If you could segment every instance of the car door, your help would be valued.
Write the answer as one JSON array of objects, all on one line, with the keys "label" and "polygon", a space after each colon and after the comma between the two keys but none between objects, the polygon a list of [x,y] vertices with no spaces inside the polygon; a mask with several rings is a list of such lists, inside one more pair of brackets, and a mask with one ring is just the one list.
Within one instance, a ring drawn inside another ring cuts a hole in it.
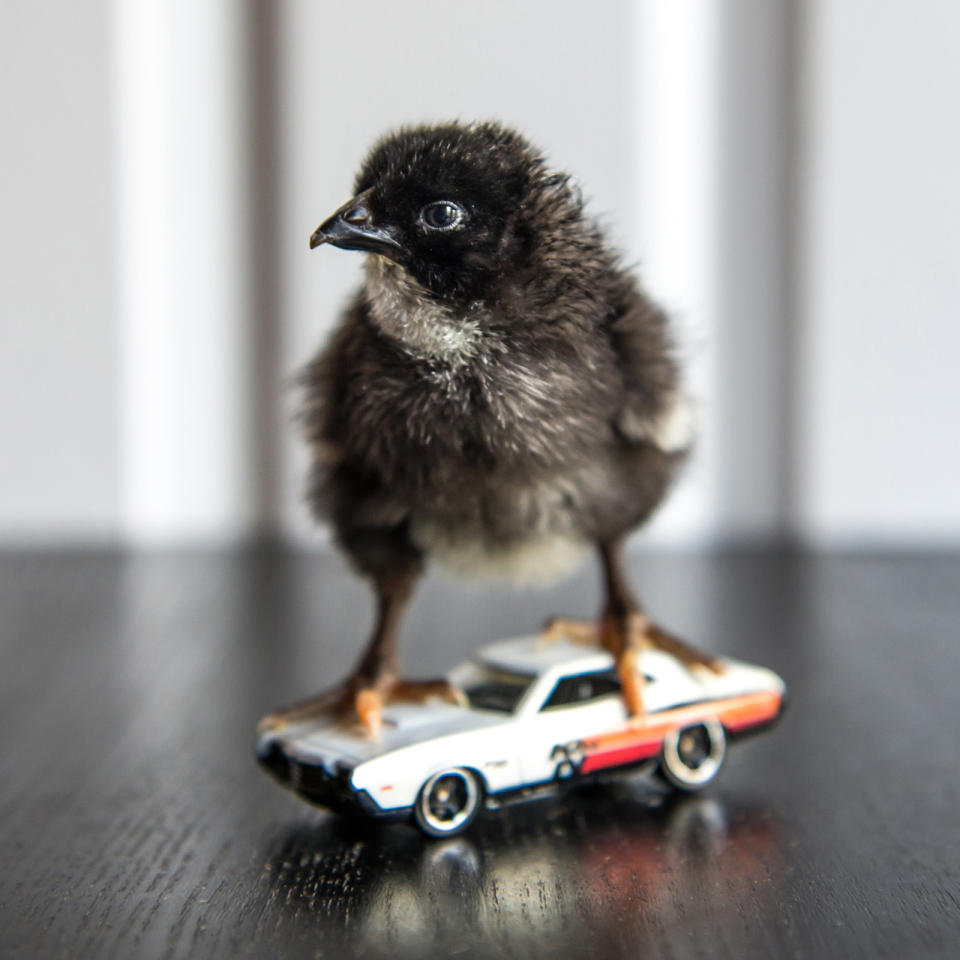
[{"label": "car door", "polygon": [[572,775],[579,760],[579,743],[585,738],[612,730],[625,723],[627,714],[620,692],[619,680],[614,669],[561,677],[528,720],[521,766],[524,779],[529,784]]}]

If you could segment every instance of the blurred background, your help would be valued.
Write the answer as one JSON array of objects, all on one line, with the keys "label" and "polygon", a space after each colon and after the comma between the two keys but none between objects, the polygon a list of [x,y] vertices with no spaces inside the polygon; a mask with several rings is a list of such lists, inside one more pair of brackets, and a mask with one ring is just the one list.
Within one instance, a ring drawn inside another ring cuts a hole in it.
[{"label": "blurred background", "polygon": [[676,496],[640,540],[665,547],[788,541],[819,547],[923,547],[960,545],[960,389],[956,367],[960,349],[960,113],[958,109],[960,6],[951,0],[714,0],[517,0],[321,3],[310,0],[0,0],[0,116],[4,175],[0,181],[0,545],[227,545],[261,537],[323,548],[300,500],[306,465],[294,422],[296,372],[322,343],[344,298],[358,281],[359,257],[308,249],[308,236],[350,193],[354,171],[374,138],[398,124],[445,118],[499,118],[523,130],[558,166],[573,173],[645,283],[676,317],[701,412],[703,442]]}]

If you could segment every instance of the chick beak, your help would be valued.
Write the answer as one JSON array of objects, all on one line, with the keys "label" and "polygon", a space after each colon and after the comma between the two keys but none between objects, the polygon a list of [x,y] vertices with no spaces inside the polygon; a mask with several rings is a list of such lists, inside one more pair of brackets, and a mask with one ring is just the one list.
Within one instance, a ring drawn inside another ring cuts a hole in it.
[{"label": "chick beak", "polygon": [[403,248],[389,229],[375,224],[370,204],[371,188],[357,195],[345,203],[312,234],[310,241],[311,250],[325,242],[344,249],[376,252],[395,260]]}]

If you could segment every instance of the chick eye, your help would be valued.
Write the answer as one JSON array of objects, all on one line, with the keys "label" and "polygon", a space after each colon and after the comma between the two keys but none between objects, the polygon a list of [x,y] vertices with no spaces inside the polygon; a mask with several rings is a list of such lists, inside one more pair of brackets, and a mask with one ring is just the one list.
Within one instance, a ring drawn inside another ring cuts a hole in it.
[{"label": "chick eye", "polygon": [[450,230],[460,225],[464,218],[464,211],[459,205],[451,201],[435,201],[425,206],[420,213],[420,220],[427,227],[434,230]]}]

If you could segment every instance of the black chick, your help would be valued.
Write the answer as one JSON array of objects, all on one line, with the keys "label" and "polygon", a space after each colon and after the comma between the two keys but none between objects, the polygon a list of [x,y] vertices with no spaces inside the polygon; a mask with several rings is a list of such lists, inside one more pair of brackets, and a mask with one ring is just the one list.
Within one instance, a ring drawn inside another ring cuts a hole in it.
[{"label": "black chick", "polygon": [[[354,196],[318,228],[310,242],[366,252],[366,282],[347,308],[330,342],[307,369],[305,422],[316,460],[308,497],[316,516],[331,523],[339,546],[375,587],[379,610],[372,638],[352,677],[336,690],[269,719],[274,724],[330,707],[355,708],[368,729],[377,730],[383,700],[435,691],[455,696],[445,685],[401,682],[395,648],[400,617],[428,558],[467,575],[501,572],[516,579],[539,579],[565,571],[591,547],[600,552],[607,590],[600,625],[591,635],[616,654],[629,708],[642,712],[642,675],[637,668],[636,652],[649,642],[670,649],[690,663],[714,664],[647,621],[625,578],[618,548],[627,535],[647,519],[666,494],[690,443],[689,417],[667,319],[619,264],[566,175],[549,171],[542,156],[520,135],[496,123],[432,125],[398,131],[376,143],[357,177]],[[585,633],[584,628],[556,621],[550,632]]]}]

